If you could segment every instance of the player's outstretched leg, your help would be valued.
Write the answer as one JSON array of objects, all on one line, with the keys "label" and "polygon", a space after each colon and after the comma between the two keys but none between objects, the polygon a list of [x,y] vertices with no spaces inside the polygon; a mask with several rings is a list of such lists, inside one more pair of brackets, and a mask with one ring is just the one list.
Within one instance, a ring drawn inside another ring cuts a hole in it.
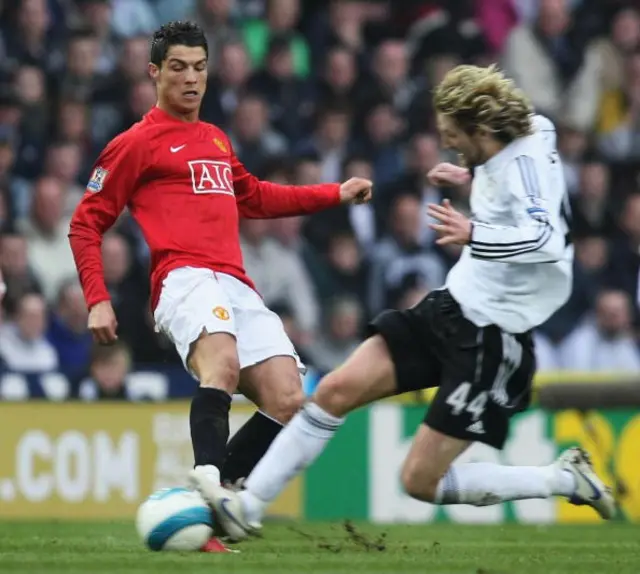
[{"label": "player's outstretched leg", "polygon": [[238,390],[260,408],[231,439],[227,446],[226,458],[222,470],[222,483],[237,487],[241,479],[246,479],[266,452],[278,434],[300,409],[304,401],[304,395],[298,365],[292,356],[276,355],[241,370]]},{"label": "player's outstretched leg", "polygon": [[229,413],[232,395],[238,385],[239,367],[235,339],[227,333],[203,334],[194,344],[188,362],[191,370],[198,378],[200,385],[195,394],[191,404],[190,423],[195,465],[189,476],[190,485],[199,491],[210,504],[215,494],[215,487],[220,486],[220,470],[224,462],[226,447],[229,436]]},{"label": "player's outstretched leg", "polygon": [[586,453],[577,447],[567,450],[552,464],[545,466],[505,466],[493,463],[454,463],[455,458],[469,446],[469,442],[442,434],[424,424],[419,429],[402,471],[403,486],[409,495],[419,500],[443,505],[460,504],[483,506],[501,503],[507,501],[529,499],[544,499],[556,496],[566,497],[571,503],[592,506],[603,519],[611,519],[615,512],[615,502],[610,490],[596,474]]},{"label": "player's outstretched leg", "polygon": [[307,403],[276,438],[264,457],[249,476],[245,484],[246,489],[238,493],[220,487],[214,506],[218,521],[232,540],[239,540],[259,530],[264,511],[285,487],[287,483],[317,458],[343,422],[346,414],[356,408],[396,392],[395,370],[385,342],[379,335],[366,340],[342,366],[322,379],[315,392],[311,402]]}]

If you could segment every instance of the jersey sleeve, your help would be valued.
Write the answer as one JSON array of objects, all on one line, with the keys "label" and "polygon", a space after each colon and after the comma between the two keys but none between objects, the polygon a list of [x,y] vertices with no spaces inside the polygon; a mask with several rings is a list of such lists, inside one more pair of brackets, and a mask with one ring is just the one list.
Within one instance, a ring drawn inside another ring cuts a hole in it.
[{"label": "jersey sleeve", "polygon": [[76,208],[70,224],[69,239],[79,277],[83,290],[87,306],[91,308],[96,304],[110,298],[105,284],[101,248],[103,235],[111,227],[122,212],[135,190],[143,174],[146,164],[146,146],[142,145],[130,133],[126,132],[110,142],[102,152],[94,165],[92,175],[87,185],[85,194]]},{"label": "jersey sleeve", "polygon": [[522,154],[510,162],[507,166],[501,183],[508,187],[510,206],[516,225],[510,226],[492,225],[474,221],[470,243],[471,255],[476,258],[500,262],[521,263],[531,263],[554,262],[562,258],[566,244],[565,234],[560,228],[560,213],[554,206],[562,204],[562,197],[552,198],[548,194],[564,194],[564,189],[548,189],[543,191],[540,175],[534,159]]},{"label": "jersey sleeve", "polygon": [[237,204],[240,216],[249,219],[263,219],[310,214],[340,205],[340,184],[327,184],[298,186],[277,184],[260,180],[248,172],[232,151],[232,167],[233,181]]}]

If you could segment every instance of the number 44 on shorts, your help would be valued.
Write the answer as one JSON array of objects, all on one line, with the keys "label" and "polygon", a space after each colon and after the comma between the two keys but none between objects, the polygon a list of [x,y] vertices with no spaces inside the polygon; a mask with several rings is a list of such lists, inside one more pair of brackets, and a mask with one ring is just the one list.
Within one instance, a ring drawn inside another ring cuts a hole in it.
[{"label": "number 44 on shorts", "polygon": [[463,382],[446,398],[446,403],[452,407],[452,411],[454,415],[459,415],[466,411],[471,414],[473,421],[477,421],[482,415],[486,407],[487,399],[487,392],[483,391],[476,395],[473,399],[469,401],[469,395],[472,389],[472,384],[468,382]]}]

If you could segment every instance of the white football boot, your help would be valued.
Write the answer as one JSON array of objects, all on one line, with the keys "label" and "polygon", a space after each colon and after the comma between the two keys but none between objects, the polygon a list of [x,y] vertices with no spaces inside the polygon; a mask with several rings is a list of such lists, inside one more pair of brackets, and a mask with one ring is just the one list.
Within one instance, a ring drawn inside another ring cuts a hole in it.
[{"label": "white football boot", "polygon": [[198,491],[210,507],[217,522],[216,526],[221,528],[228,538],[224,539],[233,542],[238,542],[246,538],[250,535],[256,535],[262,526],[258,523],[249,522],[245,517],[244,507],[237,492],[220,486],[219,472],[211,472],[211,468],[206,466],[198,466],[189,473],[189,482],[192,488]]},{"label": "white football boot", "polygon": [[575,447],[563,452],[554,463],[562,470],[571,473],[576,481],[576,490],[573,496],[569,498],[569,502],[575,505],[587,505],[592,507],[603,519],[608,520],[614,517],[616,512],[616,503],[611,489],[598,477],[593,468],[589,454],[581,448]]}]

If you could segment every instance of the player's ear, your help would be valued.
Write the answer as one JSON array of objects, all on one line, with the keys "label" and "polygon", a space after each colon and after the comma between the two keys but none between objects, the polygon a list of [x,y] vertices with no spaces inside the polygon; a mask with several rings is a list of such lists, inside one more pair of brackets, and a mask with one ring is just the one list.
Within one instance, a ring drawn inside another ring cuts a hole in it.
[{"label": "player's ear", "polygon": [[159,78],[158,77],[160,71],[157,65],[154,64],[150,62],[148,65],[148,73],[151,79],[155,81]]}]

